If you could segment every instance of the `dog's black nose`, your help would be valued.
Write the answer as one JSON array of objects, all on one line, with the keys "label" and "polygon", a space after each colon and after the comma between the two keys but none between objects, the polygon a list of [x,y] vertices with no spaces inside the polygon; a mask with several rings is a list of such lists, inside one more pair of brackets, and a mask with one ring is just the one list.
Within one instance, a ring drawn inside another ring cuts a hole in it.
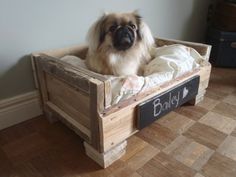
[{"label": "dog's black nose", "polygon": [[128,28],[127,26],[123,26],[118,29],[117,30],[114,36],[114,47],[115,45],[116,49],[121,50],[125,50],[129,48],[133,45],[134,39],[134,31],[133,33],[132,29]]}]

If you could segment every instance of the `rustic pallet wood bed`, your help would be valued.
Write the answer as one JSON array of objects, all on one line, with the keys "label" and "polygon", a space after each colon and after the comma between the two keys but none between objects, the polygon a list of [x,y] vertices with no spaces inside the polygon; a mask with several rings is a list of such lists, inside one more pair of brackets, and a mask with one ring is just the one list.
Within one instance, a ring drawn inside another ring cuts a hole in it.
[{"label": "rustic pallet wood bed", "polygon": [[[179,87],[192,78],[197,77],[199,85],[195,96],[187,101],[195,104],[203,99],[209,81],[211,66],[208,61],[211,48],[209,45],[166,39],[156,39],[157,46],[169,45],[178,43],[191,47],[197,50],[205,59],[201,67],[176,79],[134,96],[115,105],[110,105],[112,97],[111,92],[111,82],[104,76],[87,70],[83,68],[73,66],[58,59],[66,55],[75,55],[81,58],[85,58],[87,51],[87,46],[78,46],[42,52],[32,54],[32,64],[35,77],[35,82],[41,94],[42,108],[49,121],[58,118],[76,132],[80,137],[84,139],[84,143],[86,154],[103,167],[105,168],[118,159],[125,153],[126,145],[126,139],[138,131],[144,126],[139,124],[143,118],[139,116],[140,105],[168,92],[168,91]],[[170,109],[165,112],[172,111]],[[154,121],[155,119],[149,121]]]}]

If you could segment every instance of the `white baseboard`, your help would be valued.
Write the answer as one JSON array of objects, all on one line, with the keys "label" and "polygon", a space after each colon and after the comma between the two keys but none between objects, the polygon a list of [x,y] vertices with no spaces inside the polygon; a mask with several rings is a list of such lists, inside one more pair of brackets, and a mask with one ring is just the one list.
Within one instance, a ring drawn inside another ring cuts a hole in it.
[{"label": "white baseboard", "polygon": [[33,91],[27,93],[10,98],[2,100],[0,100],[0,130],[11,126],[27,120],[40,115],[42,114],[42,111],[40,107],[39,95],[38,91]]}]

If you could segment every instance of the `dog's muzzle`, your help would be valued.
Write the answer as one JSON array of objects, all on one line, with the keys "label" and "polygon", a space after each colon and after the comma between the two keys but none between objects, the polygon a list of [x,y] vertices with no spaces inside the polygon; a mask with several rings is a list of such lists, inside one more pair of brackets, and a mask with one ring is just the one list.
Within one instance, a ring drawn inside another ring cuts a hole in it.
[{"label": "dog's muzzle", "polygon": [[113,41],[114,47],[118,50],[126,50],[130,48],[133,44],[134,43],[135,35],[133,30],[126,26],[122,27],[121,27],[116,30],[113,37]]}]

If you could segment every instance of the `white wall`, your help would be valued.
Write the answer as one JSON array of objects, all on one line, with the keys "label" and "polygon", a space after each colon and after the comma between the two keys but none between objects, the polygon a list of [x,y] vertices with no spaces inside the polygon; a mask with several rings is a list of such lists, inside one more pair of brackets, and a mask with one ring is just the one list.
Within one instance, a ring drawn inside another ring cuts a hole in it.
[{"label": "white wall", "polygon": [[203,41],[205,35],[207,7],[212,0],[139,0],[133,1],[129,0],[101,0],[97,1],[91,0],[26,0],[0,0],[0,99],[11,97],[16,95],[34,90],[34,85],[29,58],[26,56],[32,52],[42,50],[61,47],[84,42],[86,32],[93,21],[104,11],[128,11],[138,9],[152,30],[155,36],[193,41]]}]

